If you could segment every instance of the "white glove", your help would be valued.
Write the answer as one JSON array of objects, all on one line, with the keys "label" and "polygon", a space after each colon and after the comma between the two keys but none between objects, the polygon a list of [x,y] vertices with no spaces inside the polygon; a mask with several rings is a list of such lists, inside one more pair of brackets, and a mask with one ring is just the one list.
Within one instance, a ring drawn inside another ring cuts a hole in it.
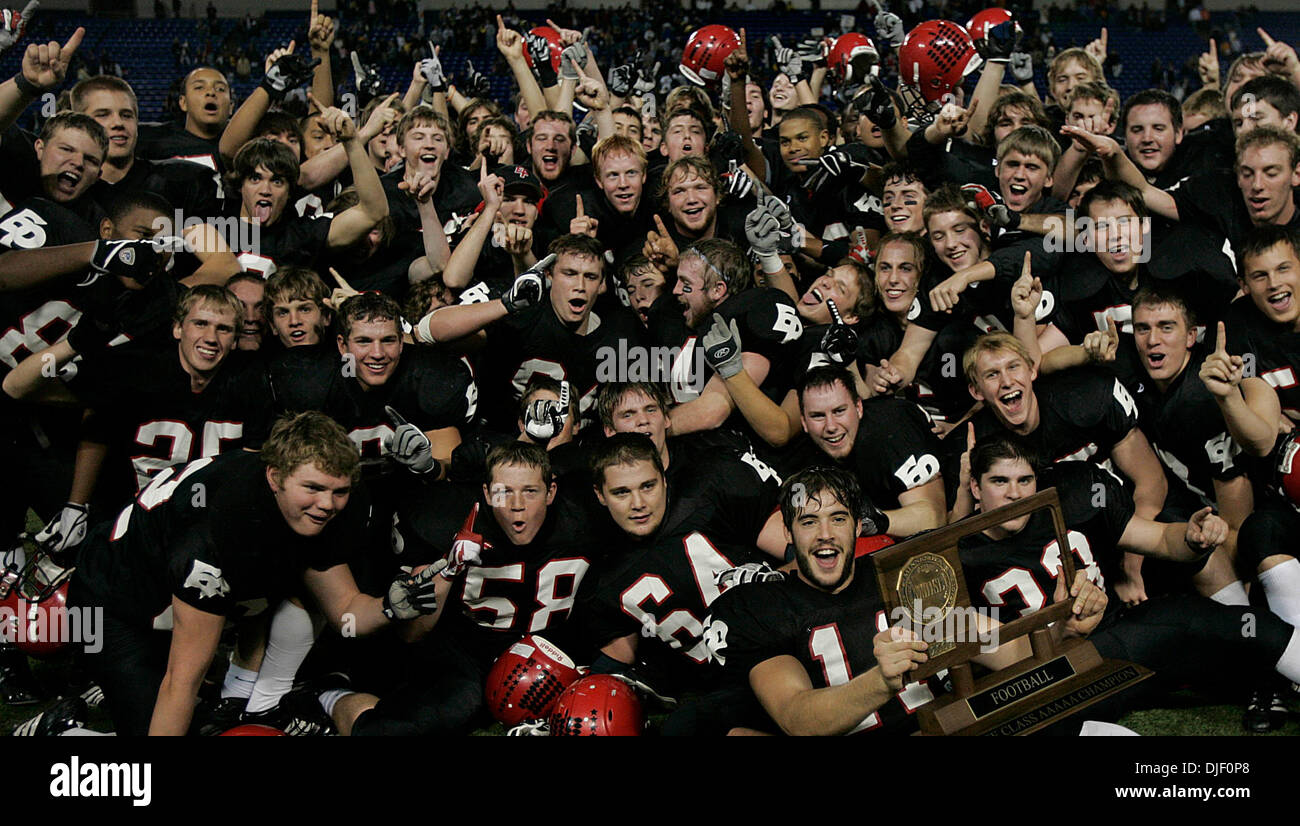
[{"label": "white glove", "polygon": [[88,505],[67,503],[53,519],[33,537],[35,543],[51,553],[59,553],[78,546],[85,538],[88,532],[89,516]]},{"label": "white glove", "polygon": [[416,426],[409,423],[391,406],[386,406],[385,411],[397,427],[392,436],[386,439],[384,445],[386,449],[397,461],[420,475],[436,470],[439,464],[432,454],[431,444],[427,436]]}]

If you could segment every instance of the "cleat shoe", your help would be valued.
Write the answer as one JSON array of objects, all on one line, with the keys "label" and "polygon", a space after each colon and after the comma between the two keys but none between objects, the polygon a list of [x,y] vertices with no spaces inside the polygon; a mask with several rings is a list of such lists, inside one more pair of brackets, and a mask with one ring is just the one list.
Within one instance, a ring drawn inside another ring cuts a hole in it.
[{"label": "cleat shoe", "polygon": [[90,712],[84,700],[78,695],[59,699],[46,709],[15,728],[12,736],[57,736],[72,729],[85,727]]},{"label": "cleat shoe", "polygon": [[1253,692],[1243,714],[1242,725],[1245,730],[1256,733],[1265,733],[1280,729],[1285,724],[1288,714],[1287,708],[1283,702],[1281,692],[1271,689],[1260,689]]}]

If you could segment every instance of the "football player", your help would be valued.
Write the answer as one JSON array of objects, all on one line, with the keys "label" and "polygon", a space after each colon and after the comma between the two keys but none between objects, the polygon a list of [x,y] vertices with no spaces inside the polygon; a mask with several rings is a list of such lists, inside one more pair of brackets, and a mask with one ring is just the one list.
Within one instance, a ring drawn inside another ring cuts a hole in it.
[{"label": "football player", "polygon": [[[102,650],[90,656],[91,667],[103,687],[117,734],[183,735],[187,731],[202,678],[215,652],[226,619],[304,589],[312,594],[331,623],[362,635],[433,611],[435,567],[396,579],[382,598],[361,594],[341,558],[362,537],[367,511],[365,496],[354,487],[360,457],[345,431],[320,413],[306,413],[278,420],[260,453],[241,452],[218,458],[204,458],[158,476],[116,520],[99,525],[80,554],[69,598],[72,605],[102,609],[107,632]],[[170,642],[154,633],[155,618],[170,613]]]}]

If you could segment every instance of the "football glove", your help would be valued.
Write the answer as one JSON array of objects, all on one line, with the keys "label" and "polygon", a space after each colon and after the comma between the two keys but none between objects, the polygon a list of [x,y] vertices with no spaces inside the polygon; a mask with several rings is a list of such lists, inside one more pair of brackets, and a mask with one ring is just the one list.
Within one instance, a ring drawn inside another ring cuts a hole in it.
[{"label": "football glove", "polygon": [[827,65],[828,52],[827,43],[823,38],[810,37],[800,41],[794,49],[805,65],[809,65],[820,68]]},{"label": "football glove", "polygon": [[462,92],[469,98],[487,98],[491,96],[491,80],[481,72],[475,70],[472,61],[466,60],[466,78]]},{"label": "football glove", "polygon": [[784,573],[774,570],[765,562],[758,563],[746,563],[730,569],[716,572],[714,576],[714,582],[722,592],[734,586],[753,582],[780,581],[785,579]]},{"label": "football glove", "polygon": [[729,378],[739,373],[743,368],[743,356],[740,336],[737,324],[733,318],[728,325],[719,314],[713,313],[713,325],[705,334],[701,342],[704,352],[706,362],[723,379]]},{"label": "football glove", "polygon": [[833,320],[829,328],[824,332],[818,347],[832,362],[838,365],[850,364],[855,360],[858,346],[858,336],[855,330],[844,321],[833,299],[827,298],[827,305]]},{"label": "football glove", "polygon": [[544,289],[544,270],[551,265],[556,257],[555,254],[550,254],[536,263],[533,267],[520,274],[501,299],[508,313],[512,315],[540,304]]},{"label": "football glove", "polygon": [[525,411],[524,422],[526,435],[535,442],[544,445],[563,431],[569,414],[570,400],[570,384],[563,380],[559,400],[539,399],[532,402]]},{"label": "football glove", "polygon": [[740,168],[739,164],[734,158],[728,161],[728,170],[721,177],[725,185],[725,190],[728,196],[735,200],[740,200],[748,197],[753,190],[754,182],[750,175]]},{"label": "football glove", "polygon": [[639,71],[637,80],[633,85],[633,93],[637,96],[644,96],[653,92],[661,67],[661,63],[657,60],[651,69],[648,73],[643,70]]},{"label": "football glove", "polygon": [[[266,91],[273,101],[282,101],[288,92],[312,81],[314,68],[322,61],[318,58],[311,59],[299,54],[285,54],[276,60],[264,76],[260,86]],[[354,62],[360,61],[354,52]]]},{"label": "football glove", "polygon": [[1008,64],[1012,54],[1019,50],[1021,34],[1017,32],[1015,22],[1009,20],[990,28],[986,30],[985,37],[975,40],[974,45],[978,54],[987,62]]},{"label": "football glove", "polygon": [[416,574],[403,574],[391,583],[383,599],[381,612],[390,620],[410,620],[433,613],[437,610],[437,599],[435,591],[437,574],[447,567],[447,561],[439,559]]},{"label": "football glove", "polygon": [[771,41],[774,48],[773,55],[774,63],[781,73],[786,74],[791,81],[797,83],[803,71],[803,60],[793,49],[783,46],[778,36],[772,36]]},{"label": "football glove", "polygon": [[815,194],[833,182],[839,182],[849,178],[861,178],[869,164],[869,149],[863,144],[855,142],[835,147],[824,153],[816,162],[816,169],[807,181],[808,188]]},{"label": "football glove", "polygon": [[480,505],[476,502],[473,506],[463,525],[454,536],[451,550],[447,559],[445,568],[442,573],[444,577],[453,578],[461,573],[466,567],[481,564],[482,551],[492,548],[491,543],[485,542],[481,534],[475,531],[475,524]]},{"label": "football glove", "polygon": [[146,283],[156,275],[169,269],[172,263],[170,254],[185,249],[184,240],[173,235],[161,238],[140,240],[101,240],[97,242],[90,262],[93,272],[127,278],[141,284]]},{"label": "football glove", "polygon": [[854,106],[859,113],[865,115],[877,126],[882,130],[892,129],[897,124],[897,111],[894,106],[893,99],[885,85],[878,78],[871,78],[864,90],[854,99]]},{"label": "football glove", "polygon": [[960,189],[968,205],[986,218],[992,226],[1013,230],[1019,227],[1020,221],[1020,214],[1011,210],[1003,203],[1001,197],[984,186],[979,184],[963,184]]},{"label": "football glove", "polygon": [[1034,77],[1034,69],[1031,54],[1017,51],[1012,53],[1009,58],[1009,68],[1014,79],[1020,84],[1032,82]]},{"label": "football glove", "polygon": [[899,16],[887,11],[882,11],[875,17],[874,24],[879,40],[887,44],[890,48],[897,49],[903,44],[905,37],[903,23]]},{"label": "football glove", "polygon": [[431,443],[423,431],[418,426],[408,423],[392,406],[385,406],[386,413],[397,427],[393,434],[384,440],[384,447],[394,459],[415,473],[424,474],[437,471],[440,463],[433,457]]},{"label": "football glove", "polygon": [[545,38],[530,31],[524,35],[526,47],[532,60],[532,69],[543,88],[557,85],[558,78],[555,70],[552,66],[550,52],[550,42]]},{"label": "football glove", "polygon": [[0,52],[4,52],[24,36],[26,28],[40,4],[38,0],[32,0],[19,12],[4,10],[0,19]]},{"label": "football glove", "polygon": [[429,52],[431,56],[420,61],[420,70],[432,93],[446,92],[448,87],[447,78],[438,55],[438,51],[432,42],[429,42]]},{"label": "football glove", "polygon": [[83,504],[67,503],[54,518],[32,537],[34,542],[48,552],[54,554],[65,552],[79,545],[87,536],[89,512],[88,506]]},{"label": "football glove", "polygon": [[[744,229],[752,251],[764,266],[764,272],[776,272],[779,268],[779,257],[781,228],[780,221],[769,207],[765,200],[746,215]],[[777,261],[771,261],[774,257]]]},{"label": "football glove", "polygon": [[860,521],[861,533],[863,537],[885,534],[889,531],[890,521],[887,515],[882,511],[869,499],[864,497],[862,506],[863,510]]},{"label": "football glove", "polygon": [[351,55],[351,59],[354,71],[354,80],[356,88],[362,95],[368,98],[378,97],[382,92],[382,80],[377,66],[363,64],[360,54],[354,50]]},{"label": "football glove", "polygon": [[632,62],[613,67],[609,71],[607,78],[607,84],[611,93],[617,97],[626,98],[632,93],[633,85],[638,81],[638,73],[637,66],[639,62],[639,52]]}]

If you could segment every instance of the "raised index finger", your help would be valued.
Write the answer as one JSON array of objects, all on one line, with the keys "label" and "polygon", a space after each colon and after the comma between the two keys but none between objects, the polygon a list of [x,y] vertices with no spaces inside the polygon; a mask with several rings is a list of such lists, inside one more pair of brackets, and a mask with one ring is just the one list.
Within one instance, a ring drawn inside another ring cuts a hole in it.
[{"label": "raised index finger", "polygon": [[1261,27],[1257,28],[1257,32],[1263,40],[1266,47],[1270,46],[1276,41]]},{"label": "raised index finger", "polygon": [[338,285],[342,288],[349,291],[356,292],[337,271],[335,268],[331,267],[328,269]]},{"label": "raised index finger", "polygon": [[660,216],[656,213],[654,216],[654,220],[659,231],[663,235],[667,237],[668,233]]},{"label": "raised index finger", "polygon": [[1032,278],[1032,260],[1030,251],[1026,251],[1024,257],[1022,265],[1022,278]]},{"label": "raised index finger", "polygon": [[580,218],[585,217],[583,200],[581,194],[576,194],[576,217]]},{"label": "raised index finger", "polygon": [[1100,40],[1103,53],[1107,52],[1106,51],[1108,38],[1108,30],[1104,26],[1101,30]]},{"label": "raised index finger", "polygon": [[70,57],[79,47],[85,35],[85,29],[79,26],[62,48],[61,53],[63,57]]},{"label": "raised index finger", "polygon": [[1216,340],[1216,352],[1227,355],[1226,338],[1226,327],[1224,322],[1220,320],[1217,325]]},{"label": "raised index finger", "polygon": [[386,405],[384,409],[386,413],[393,422],[400,427],[408,423],[392,406]]},{"label": "raised index finger", "polygon": [[318,0],[312,0],[310,10],[310,21],[314,24],[318,16]]}]

